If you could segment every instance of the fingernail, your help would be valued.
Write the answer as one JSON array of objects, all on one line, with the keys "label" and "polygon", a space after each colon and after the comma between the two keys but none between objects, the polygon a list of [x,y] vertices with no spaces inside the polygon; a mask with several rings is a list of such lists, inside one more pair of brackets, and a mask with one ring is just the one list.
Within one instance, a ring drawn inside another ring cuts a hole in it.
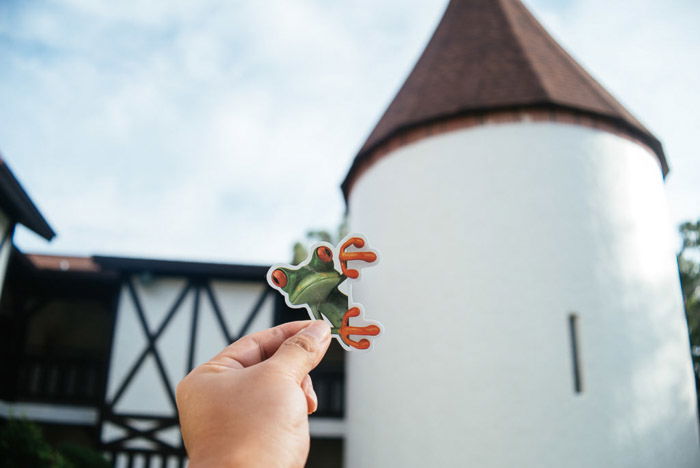
[{"label": "fingernail", "polygon": [[318,408],[318,399],[316,394],[313,388],[312,388],[310,392],[310,394],[314,402],[313,406],[310,409],[310,411],[308,411],[308,414],[313,414]]},{"label": "fingernail", "polygon": [[300,331],[299,334],[304,334],[310,336],[316,340],[316,341],[321,342],[330,334],[330,327],[325,321],[321,320],[315,320],[308,326]]}]

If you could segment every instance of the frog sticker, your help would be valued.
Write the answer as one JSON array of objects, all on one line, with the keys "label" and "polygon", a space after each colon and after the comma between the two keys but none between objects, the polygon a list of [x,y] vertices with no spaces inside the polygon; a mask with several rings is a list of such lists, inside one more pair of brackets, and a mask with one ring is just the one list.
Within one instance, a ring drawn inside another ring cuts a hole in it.
[{"label": "frog sticker", "polygon": [[[378,336],[381,331],[380,324],[364,319],[362,305],[353,302],[351,281],[360,278],[358,268],[378,263],[378,252],[364,247],[368,244],[362,236],[355,234],[346,237],[335,248],[327,242],[318,243],[313,246],[308,257],[297,266],[287,265],[275,265],[270,268],[267,275],[268,284],[282,293],[288,306],[292,308],[305,308],[311,319],[328,321],[331,326],[331,333],[346,350],[366,350],[371,347],[370,339],[357,337]],[[351,319],[360,323],[350,324]],[[352,268],[348,266],[348,262],[352,262]]]}]

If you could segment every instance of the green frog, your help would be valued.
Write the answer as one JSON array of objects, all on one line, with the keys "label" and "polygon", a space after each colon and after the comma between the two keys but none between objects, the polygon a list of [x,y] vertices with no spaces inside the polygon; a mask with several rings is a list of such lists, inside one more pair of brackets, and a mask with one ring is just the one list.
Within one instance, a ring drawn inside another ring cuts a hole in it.
[{"label": "green frog", "polygon": [[340,271],[336,269],[333,248],[329,243],[316,244],[307,259],[297,266],[281,265],[271,267],[268,273],[268,281],[273,288],[277,289],[285,296],[287,304],[293,308],[306,308],[312,318],[318,320],[327,319],[331,325],[331,333],[338,339],[345,349],[357,349],[364,350],[370,348],[370,341],[366,339],[354,340],[350,336],[376,336],[382,331],[378,325],[352,326],[349,323],[350,318],[362,316],[359,305],[351,303],[350,296],[339,289],[340,285],[348,279],[358,279],[359,273],[358,269],[348,267],[348,261],[360,261],[374,264],[378,258],[376,252],[369,249],[346,251],[351,247],[362,249],[367,241],[358,235],[351,235],[339,244],[338,255]]}]

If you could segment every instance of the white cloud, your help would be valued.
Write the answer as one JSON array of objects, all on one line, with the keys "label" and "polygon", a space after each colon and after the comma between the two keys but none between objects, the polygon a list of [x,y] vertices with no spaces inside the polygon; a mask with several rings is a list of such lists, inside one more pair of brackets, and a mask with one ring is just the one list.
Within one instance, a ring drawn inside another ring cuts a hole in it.
[{"label": "white cloud", "polygon": [[[233,261],[273,261],[288,255],[291,243],[309,228],[336,226],[344,209],[338,186],[355,150],[401,79],[394,70],[406,71],[425,37],[404,38],[398,30],[381,31],[381,17],[367,14],[371,2],[349,8],[309,1],[256,3],[207,2],[154,2],[145,7],[139,2],[89,2],[65,0],[28,6],[15,12],[12,25],[4,24],[1,33],[9,39],[13,68],[1,76],[15,90],[2,96],[8,105],[0,114],[8,124],[0,132],[5,154],[59,233],[59,238],[48,247],[29,235],[19,234],[17,243],[28,249],[90,254],[95,252]],[[420,28],[427,37],[440,9],[425,19],[412,19],[404,13],[401,28]],[[362,80],[373,77],[373,86],[367,87]],[[371,39],[374,54],[368,53],[367,40]]]},{"label": "white cloud", "polygon": [[566,8],[555,7],[546,0],[525,0],[539,18],[565,48],[662,141],[671,169],[666,183],[673,220],[678,223],[684,220],[700,218],[700,159],[697,148],[696,137],[700,131],[700,95],[697,91],[696,77],[700,76],[700,37],[697,33],[697,26],[700,22],[700,8],[696,2],[685,0],[658,1],[654,0],[638,0],[634,2],[602,0],[578,0],[570,2]]},{"label": "white cloud", "polygon": [[[0,52],[8,64],[1,69],[0,147],[11,165],[60,235],[51,245],[27,233],[18,234],[18,243],[24,249],[89,255],[97,253],[264,263],[287,257],[292,242],[310,228],[335,228],[344,208],[338,187],[353,156],[409,71],[440,16],[446,0],[324,2],[307,0],[255,2],[197,1],[118,2],[75,0],[29,3],[19,2],[0,16]],[[694,202],[697,217],[697,189],[686,186],[698,173],[688,126],[698,123],[691,110],[680,111],[674,100],[696,105],[698,97],[685,95],[692,82],[687,73],[694,43],[692,16],[677,20],[682,4],[670,8],[645,0],[638,13],[627,4],[577,1],[562,9],[542,0],[528,1],[555,34],[664,140],[674,171],[668,185],[678,212],[688,217]],[[623,23],[599,13],[606,10],[628,17]],[[657,31],[664,40],[649,41],[650,31]],[[620,24],[628,31],[623,39],[618,38]]]}]

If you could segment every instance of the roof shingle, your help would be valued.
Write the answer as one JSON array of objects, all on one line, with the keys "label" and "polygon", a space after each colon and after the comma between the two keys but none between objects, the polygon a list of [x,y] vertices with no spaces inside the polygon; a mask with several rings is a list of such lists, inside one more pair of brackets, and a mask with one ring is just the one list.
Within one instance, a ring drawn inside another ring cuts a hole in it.
[{"label": "roof shingle", "polygon": [[424,125],[469,115],[483,115],[491,112],[534,109],[568,110],[612,124],[652,149],[659,159],[664,176],[668,168],[660,142],[572,58],[545,30],[519,0],[451,0],[437,29],[407,79],[358,153],[342,186],[346,197],[355,174],[377,149],[402,132]]}]

